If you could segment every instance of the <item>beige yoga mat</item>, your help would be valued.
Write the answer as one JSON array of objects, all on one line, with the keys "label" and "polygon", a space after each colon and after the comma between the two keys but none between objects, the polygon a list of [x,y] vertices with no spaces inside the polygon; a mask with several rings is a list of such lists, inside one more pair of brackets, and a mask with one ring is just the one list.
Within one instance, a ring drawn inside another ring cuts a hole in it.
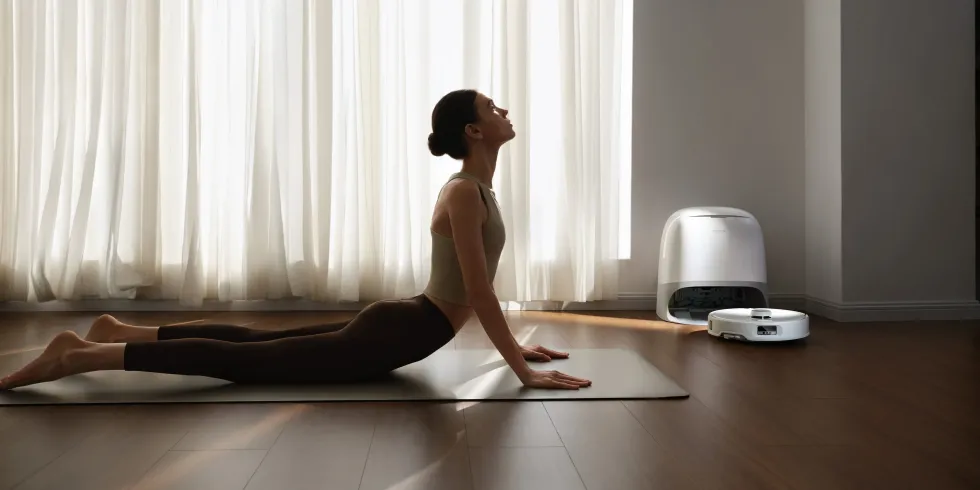
[{"label": "beige yoga mat", "polygon": [[572,349],[568,359],[531,364],[536,369],[561,371],[574,376],[590,379],[594,385],[578,390],[550,390],[525,388],[495,350],[442,350],[419,362],[399,369],[384,379],[367,383],[324,385],[237,385],[213,378],[116,371],[88,373],[8,391],[0,391],[0,405],[144,404],[155,403],[216,403],[420,401],[557,400],[637,399],[682,398],[690,395],[675,382],[633,351],[621,349]]}]

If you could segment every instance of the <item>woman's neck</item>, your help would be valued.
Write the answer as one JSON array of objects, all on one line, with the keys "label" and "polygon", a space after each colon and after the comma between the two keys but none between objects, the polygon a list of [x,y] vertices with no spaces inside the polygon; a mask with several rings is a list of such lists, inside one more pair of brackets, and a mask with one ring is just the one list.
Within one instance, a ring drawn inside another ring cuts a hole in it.
[{"label": "woman's neck", "polygon": [[491,187],[496,165],[497,154],[496,150],[490,150],[475,148],[470,155],[464,158],[461,171],[477,178],[486,186]]}]

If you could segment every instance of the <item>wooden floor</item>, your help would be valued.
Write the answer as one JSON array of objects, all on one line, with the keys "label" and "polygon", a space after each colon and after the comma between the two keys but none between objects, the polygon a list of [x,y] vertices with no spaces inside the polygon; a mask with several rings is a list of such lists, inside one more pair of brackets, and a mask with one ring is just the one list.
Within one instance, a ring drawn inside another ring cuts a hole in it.
[{"label": "wooden floor", "polygon": [[[0,408],[0,488],[98,490],[122,488],[265,489],[609,489],[980,489],[980,323],[932,322],[877,324],[838,324],[813,318],[811,338],[795,345],[746,345],[715,340],[701,330],[652,321],[652,312],[585,314],[526,312],[508,314],[518,340],[560,348],[619,347],[634,349],[693,394],[686,400],[453,404],[257,404]],[[0,368],[4,373],[35,357],[47,340],[66,328],[84,334],[95,314],[7,314],[0,317]],[[121,319],[143,325],[200,319],[275,329],[344,318],[350,314],[277,313],[155,314],[118,314]],[[491,348],[478,324],[468,325],[447,349]]]}]

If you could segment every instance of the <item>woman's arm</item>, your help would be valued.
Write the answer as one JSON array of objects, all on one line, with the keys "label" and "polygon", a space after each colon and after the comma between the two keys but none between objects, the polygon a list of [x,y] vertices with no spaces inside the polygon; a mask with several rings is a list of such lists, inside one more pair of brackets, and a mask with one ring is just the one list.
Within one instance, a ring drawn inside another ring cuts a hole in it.
[{"label": "woman's arm", "polygon": [[452,233],[468,299],[491,341],[514,372],[526,386],[576,389],[581,386],[588,386],[589,382],[552,371],[538,372],[531,369],[524,358],[521,346],[517,343],[509,329],[488,275],[483,244],[482,227],[484,220],[484,204],[477,184],[465,180],[451,183],[445,195],[447,201]]},{"label": "woman's arm", "polygon": [[452,183],[446,194],[452,234],[469,302],[492,342],[508,364],[522,381],[530,375],[530,369],[521,352],[520,346],[511,334],[488,276],[482,232],[485,213],[485,208],[478,185],[472,182],[461,180]]}]

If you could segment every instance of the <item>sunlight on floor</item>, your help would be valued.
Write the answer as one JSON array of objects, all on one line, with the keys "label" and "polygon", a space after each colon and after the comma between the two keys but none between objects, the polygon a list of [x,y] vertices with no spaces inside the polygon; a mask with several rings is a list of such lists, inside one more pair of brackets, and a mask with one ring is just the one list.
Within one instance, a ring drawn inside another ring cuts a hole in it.
[{"label": "sunlight on floor", "polygon": [[658,320],[650,320],[635,318],[600,316],[595,314],[564,312],[540,311],[524,311],[520,313],[520,318],[547,322],[559,326],[563,324],[597,327],[619,328],[637,330],[667,331],[672,332],[677,331],[685,333],[704,327],[675,324]]},{"label": "sunlight on floor", "polygon": [[[492,392],[491,387],[499,384],[502,377],[510,375],[509,368],[506,364],[502,364],[502,368],[498,368],[477,378],[468,381],[454,388],[453,392],[459,398],[476,398],[479,394]],[[518,344],[525,345],[538,328],[538,325],[533,325],[525,332],[515,335]],[[483,366],[500,361],[504,358],[495,349],[491,354],[487,355],[478,365]]]},{"label": "sunlight on floor", "polygon": [[250,441],[257,435],[267,431],[278,425],[283,425],[299,413],[309,410],[309,405],[289,405],[277,409],[261,420],[245,429],[232,431],[225,437],[219,440],[214,444],[215,450],[200,450],[186,451],[187,457],[173,465],[162,468],[151,469],[146,478],[133,488],[143,490],[173,487],[176,482],[190,474],[197,468],[205,465],[227,448],[237,448]]}]

